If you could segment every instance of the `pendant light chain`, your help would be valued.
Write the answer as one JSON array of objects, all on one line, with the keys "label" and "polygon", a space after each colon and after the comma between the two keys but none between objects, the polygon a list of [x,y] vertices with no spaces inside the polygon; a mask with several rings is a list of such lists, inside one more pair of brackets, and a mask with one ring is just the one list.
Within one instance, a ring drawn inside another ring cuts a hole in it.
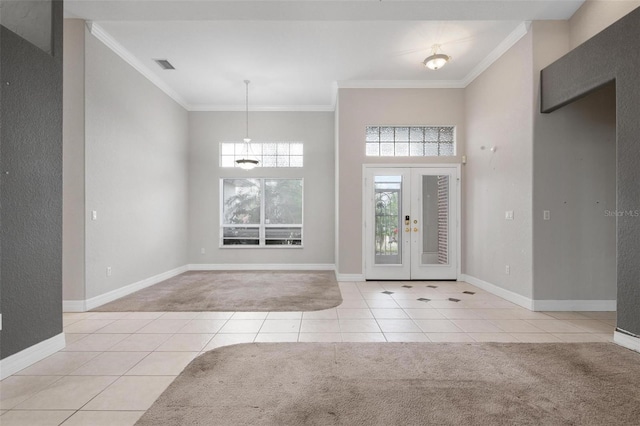
[{"label": "pendant light chain", "polygon": [[[246,87],[246,113],[245,117],[246,119],[246,139],[249,140],[249,106],[248,108],[249,102],[249,92],[248,88],[250,81],[248,80],[244,80]],[[247,144],[249,143],[248,141]]]},{"label": "pendant light chain", "polygon": [[249,80],[244,80],[246,87],[246,105],[245,109],[246,129],[246,136],[244,140],[246,147],[246,157],[236,160],[236,164],[240,167],[244,169],[249,170],[255,168],[259,164],[258,160],[250,158],[251,152],[249,133],[249,91],[248,87],[250,82]]}]

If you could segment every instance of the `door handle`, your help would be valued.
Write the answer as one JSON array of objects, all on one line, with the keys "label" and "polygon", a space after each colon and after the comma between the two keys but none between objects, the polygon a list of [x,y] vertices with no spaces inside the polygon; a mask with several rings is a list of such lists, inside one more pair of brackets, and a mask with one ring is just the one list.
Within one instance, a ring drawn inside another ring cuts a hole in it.
[{"label": "door handle", "polygon": [[413,232],[418,232],[418,228],[416,227],[414,227]]},{"label": "door handle", "polygon": [[408,227],[406,227],[405,230],[405,232],[410,232],[410,228]]}]

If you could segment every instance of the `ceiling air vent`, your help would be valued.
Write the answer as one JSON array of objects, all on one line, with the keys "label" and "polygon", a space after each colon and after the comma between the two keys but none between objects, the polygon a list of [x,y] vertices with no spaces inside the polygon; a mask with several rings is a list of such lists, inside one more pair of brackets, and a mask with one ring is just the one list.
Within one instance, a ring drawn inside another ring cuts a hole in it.
[{"label": "ceiling air vent", "polygon": [[174,70],[175,68],[168,60],[164,59],[154,59],[155,62],[164,70]]}]

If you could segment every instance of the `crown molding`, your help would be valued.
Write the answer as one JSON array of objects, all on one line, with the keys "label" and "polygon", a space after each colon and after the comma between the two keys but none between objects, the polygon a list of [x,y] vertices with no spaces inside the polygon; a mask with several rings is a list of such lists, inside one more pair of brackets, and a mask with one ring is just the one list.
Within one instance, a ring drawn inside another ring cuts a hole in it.
[{"label": "crown molding", "polygon": [[[335,81],[332,85],[332,97],[330,105],[259,105],[250,107],[250,111],[261,112],[335,112],[339,89],[464,89],[470,84],[530,31],[531,24],[530,20],[521,23],[484,59],[461,80],[353,80]],[[182,97],[163,81],[145,65],[119,43],[98,24],[94,22],[87,21],[87,26],[91,34],[103,43],[161,90],[188,111],[201,112],[243,112],[246,108],[242,105],[225,105],[187,104]]]},{"label": "crown molding", "polygon": [[[332,105],[255,105],[249,107],[249,111],[258,112],[333,112],[336,108]],[[187,110],[195,112],[245,112],[246,106],[240,105],[188,105]]]},{"label": "crown molding", "polygon": [[531,21],[526,21],[521,23],[484,59],[476,66],[461,80],[350,80],[337,82],[337,87],[341,89],[417,89],[465,88],[487,69],[523,37],[528,33],[531,25]]},{"label": "crown molding", "polygon": [[346,80],[344,81],[338,81],[336,86],[340,89],[420,89],[455,88],[464,88],[462,81],[454,80]]},{"label": "crown molding", "polygon": [[332,101],[331,103],[332,107],[332,111],[335,112],[337,108],[338,100],[339,87],[337,81],[333,81],[331,89],[332,93]]},{"label": "crown molding", "polygon": [[465,88],[466,87],[485,71],[523,37],[529,32],[531,25],[531,21],[526,21],[519,24],[514,31],[507,36],[488,56],[475,67],[470,72],[461,82]]},{"label": "crown molding", "polygon": [[155,75],[150,69],[139,60],[117,41],[98,24],[87,20],[87,27],[92,35],[104,44],[146,78],[152,83],[185,109],[189,110],[188,106],[182,97],[169,86]]}]

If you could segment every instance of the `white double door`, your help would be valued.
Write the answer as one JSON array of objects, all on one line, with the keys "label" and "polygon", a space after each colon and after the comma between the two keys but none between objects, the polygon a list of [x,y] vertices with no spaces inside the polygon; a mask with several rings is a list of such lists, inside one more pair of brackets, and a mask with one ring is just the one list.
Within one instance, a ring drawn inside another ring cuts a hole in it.
[{"label": "white double door", "polygon": [[364,197],[365,273],[366,279],[418,280],[422,279],[445,280],[458,278],[458,215],[459,167],[403,167],[393,168],[365,167]]}]

